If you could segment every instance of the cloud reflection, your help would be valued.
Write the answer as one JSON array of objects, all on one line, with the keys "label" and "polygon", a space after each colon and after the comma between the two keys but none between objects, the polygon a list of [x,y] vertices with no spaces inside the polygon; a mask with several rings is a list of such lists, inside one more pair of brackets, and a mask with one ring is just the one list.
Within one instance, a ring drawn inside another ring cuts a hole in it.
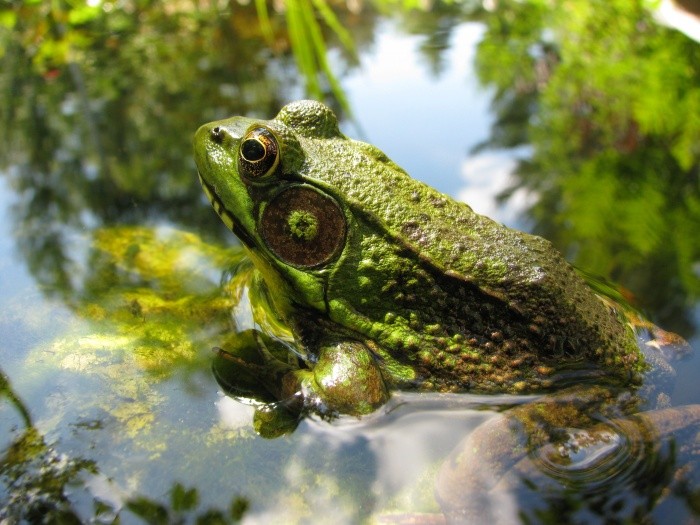
[{"label": "cloud reflection", "polygon": [[512,174],[516,167],[519,158],[511,153],[484,152],[467,158],[461,165],[461,177],[467,183],[457,192],[457,199],[468,203],[476,212],[487,216],[509,226],[522,227],[522,215],[536,200],[535,194],[523,188],[517,189],[508,200],[507,205],[499,202],[498,198],[501,193],[510,188],[513,183]]}]

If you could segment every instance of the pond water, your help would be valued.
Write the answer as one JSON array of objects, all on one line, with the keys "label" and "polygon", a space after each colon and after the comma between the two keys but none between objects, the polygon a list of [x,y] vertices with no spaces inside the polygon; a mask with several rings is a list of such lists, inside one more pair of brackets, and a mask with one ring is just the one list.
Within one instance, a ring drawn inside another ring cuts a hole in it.
[{"label": "pond water", "polygon": [[[236,2],[51,2],[12,2],[0,9],[3,107],[0,147],[0,344],[0,522],[242,523],[401,523],[486,522],[697,522],[700,518],[697,426],[669,430],[655,440],[633,438],[660,423],[627,430],[624,422],[606,421],[610,428],[624,428],[599,439],[592,457],[569,468],[550,462],[546,444],[538,458],[520,462],[501,479],[496,451],[466,474],[448,468],[475,446],[479,430],[495,426],[501,412],[529,405],[534,396],[396,393],[389,403],[365,418],[304,418],[293,432],[271,440],[261,437],[254,426],[255,407],[225,395],[212,372],[213,348],[239,336],[230,329],[235,302],[220,287],[245,256],[238,243],[213,212],[197,180],[191,144],[194,131],[204,122],[237,114],[271,118],[288,101],[306,96],[322,99],[337,111],[345,134],[373,143],[412,175],[505,224],[545,236],[577,267],[620,284],[624,297],[656,323],[700,347],[700,45],[676,30],[658,25],[644,2],[570,2],[563,7],[542,2],[450,2],[424,5],[379,0],[329,4],[356,46],[354,55],[317,5],[314,12],[338,87],[318,63],[309,71],[295,55],[289,15],[271,11],[272,39],[266,39],[255,6]],[[677,361],[670,406],[700,404],[700,359],[695,354]]]}]

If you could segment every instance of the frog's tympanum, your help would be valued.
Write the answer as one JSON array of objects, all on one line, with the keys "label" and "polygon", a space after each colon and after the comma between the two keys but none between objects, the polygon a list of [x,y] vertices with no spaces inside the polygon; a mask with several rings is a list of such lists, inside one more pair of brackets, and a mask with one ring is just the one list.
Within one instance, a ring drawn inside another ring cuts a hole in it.
[{"label": "frog's tympanum", "polygon": [[541,391],[582,376],[627,384],[638,382],[647,367],[631,326],[621,314],[600,299],[548,241],[503,226],[409,176],[373,145],[349,139],[339,132],[336,116],[322,103],[303,101],[286,105],[272,121],[238,117],[203,125],[195,136],[196,161],[203,189],[221,218],[243,243],[255,268],[247,273],[250,282],[266,299],[277,323],[289,328],[294,342],[285,346],[276,341],[258,339],[259,353],[250,363],[275,399],[290,399],[320,413],[366,414],[387,401],[391,389],[519,393]]}]

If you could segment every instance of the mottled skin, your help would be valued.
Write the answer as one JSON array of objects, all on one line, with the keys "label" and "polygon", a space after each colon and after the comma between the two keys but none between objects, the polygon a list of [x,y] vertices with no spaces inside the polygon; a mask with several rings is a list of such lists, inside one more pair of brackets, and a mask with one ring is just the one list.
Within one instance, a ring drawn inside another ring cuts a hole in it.
[{"label": "mottled skin", "polygon": [[245,245],[256,268],[258,284],[267,288],[273,309],[292,331],[302,367],[277,367],[275,395],[282,398],[295,396],[313,410],[365,414],[385,402],[392,388],[413,388],[448,391],[505,392],[536,391],[554,385],[559,377],[590,373],[621,383],[637,380],[646,366],[631,328],[612,308],[604,304],[547,240],[506,228],[412,178],[374,146],[347,138],[339,132],[335,115],[321,103],[304,101],[286,105],[272,121],[236,117],[202,126],[195,136],[195,154],[201,181],[218,214]]}]

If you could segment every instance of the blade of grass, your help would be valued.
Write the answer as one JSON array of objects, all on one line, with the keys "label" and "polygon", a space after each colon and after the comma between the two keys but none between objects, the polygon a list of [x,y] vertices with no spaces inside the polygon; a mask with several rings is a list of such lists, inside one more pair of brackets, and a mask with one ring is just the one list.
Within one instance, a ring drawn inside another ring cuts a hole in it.
[{"label": "blade of grass", "polygon": [[312,0],[314,6],[325,22],[337,36],[343,46],[354,55],[356,55],[356,48],[352,37],[348,31],[344,28],[325,0]]},{"label": "blade of grass", "polygon": [[287,6],[286,15],[287,22],[291,46],[298,65],[307,83],[307,90],[311,96],[320,98],[321,94],[321,90],[317,75],[319,67],[314,55],[314,50],[312,46],[312,39],[309,34],[303,7],[298,0],[287,0],[286,5]]},{"label": "blade of grass", "polygon": [[255,5],[258,16],[260,28],[263,36],[270,46],[274,41],[274,36],[266,0],[255,0]]},{"label": "blade of grass", "polygon": [[349,113],[350,111],[349,105],[344,92],[339,82],[333,73],[327,61],[327,50],[320,27],[314,15],[314,10],[310,0],[299,0],[300,6],[300,12],[311,44],[312,52],[315,52],[315,58],[314,62],[318,67],[325,74],[332,92],[343,109]]}]

